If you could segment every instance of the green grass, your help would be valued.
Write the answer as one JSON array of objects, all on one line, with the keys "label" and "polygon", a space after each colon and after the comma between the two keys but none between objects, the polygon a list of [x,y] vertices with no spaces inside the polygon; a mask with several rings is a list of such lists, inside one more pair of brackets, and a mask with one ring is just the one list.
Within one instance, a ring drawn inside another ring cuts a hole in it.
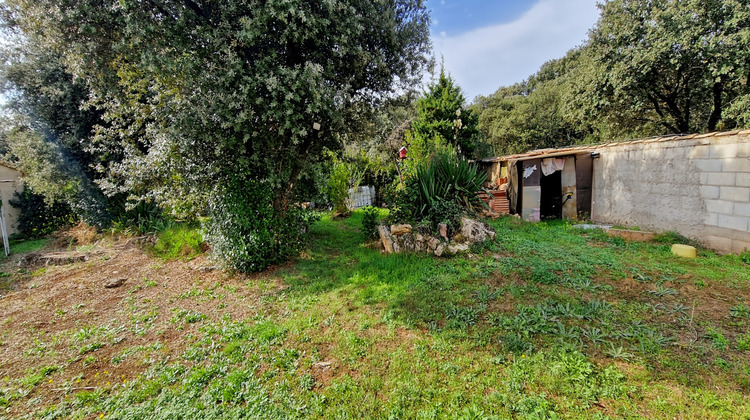
[{"label": "green grass", "polygon": [[167,260],[179,259],[190,260],[205,250],[203,236],[198,227],[190,224],[183,223],[173,225],[160,232],[158,235],[157,241],[153,248],[154,254],[160,258]]},{"label": "green grass", "polygon": [[[325,218],[312,227],[310,247],[299,259],[265,277],[227,277],[220,284],[192,286],[191,291],[168,297],[173,304],[168,328],[179,331],[186,345],[179,354],[165,354],[161,343],[130,345],[113,356],[112,367],[128,361],[141,370],[135,380],[71,394],[33,414],[40,417],[175,418],[416,418],[420,419],[553,418],[745,418],[750,416],[750,332],[750,271],[742,259],[701,250],[697,260],[672,256],[668,238],[654,243],[627,242],[598,231],[579,231],[564,222],[530,224],[506,217],[491,222],[499,234],[496,242],[475,248],[473,254],[450,258],[436,258],[424,255],[386,255],[362,242],[360,211],[340,222]],[[117,337],[151,337],[150,326],[158,317],[154,309],[134,298],[129,302],[133,325],[79,327],[69,336],[78,347],[94,354]],[[39,386],[45,375],[65,376],[63,368],[48,372],[30,371],[24,380],[1,385],[5,405],[24,404],[13,390]],[[229,298],[242,300],[248,311],[230,312],[225,304]],[[713,301],[712,292],[728,296],[733,302]],[[715,315],[709,310],[720,302],[725,313]],[[43,358],[51,344],[32,356]]]},{"label": "green grass", "polygon": [[38,251],[46,246],[50,243],[51,239],[45,238],[40,239],[36,239],[16,241],[9,241],[10,248],[11,254],[24,254]]}]

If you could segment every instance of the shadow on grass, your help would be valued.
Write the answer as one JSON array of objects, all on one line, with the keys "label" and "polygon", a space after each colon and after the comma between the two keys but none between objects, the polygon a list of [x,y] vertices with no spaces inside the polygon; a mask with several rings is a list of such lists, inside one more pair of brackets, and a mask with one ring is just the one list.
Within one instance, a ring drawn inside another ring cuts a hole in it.
[{"label": "shadow on grass", "polygon": [[616,297],[617,290],[597,282],[605,278],[611,283],[630,277],[635,273],[645,273],[658,281],[687,275],[732,284],[748,283],[750,272],[737,256],[719,256],[709,251],[702,251],[699,260],[685,260],[672,256],[669,243],[638,243],[610,237],[601,231],[580,231],[563,220],[531,224],[508,217],[490,222],[498,233],[497,239],[478,250],[477,255],[442,258],[421,254],[386,254],[365,245],[366,239],[360,231],[363,212],[357,211],[348,219],[335,221],[326,216],[312,228],[310,246],[306,256],[279,274],[291,288],[286,291],[301,295],[320,294],[342,289],[350,290],[346,298],[362,304],[385,304],[395,318],[407,323],[433,325],[445,319],[449,312],[482,304],[476,297],[478,289],[487,288],[486,281],[491,276],[505,278],[514,277],[542,288],[542,295],[537,295],[538,288],[530,287],[524,300],[539,303],[541,298],[563,303],[580,298],[582,291],[601,293],[609,290],[609,297]]}]

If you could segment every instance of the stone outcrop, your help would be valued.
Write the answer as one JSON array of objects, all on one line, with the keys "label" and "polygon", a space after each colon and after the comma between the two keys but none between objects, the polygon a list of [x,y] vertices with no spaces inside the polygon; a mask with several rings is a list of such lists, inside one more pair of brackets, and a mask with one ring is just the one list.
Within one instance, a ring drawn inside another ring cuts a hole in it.
[{"label": "stone outcrop", "polygon": [[496,234],[493,228],[485,223],[468,218],[462,218],[460,228],[452,237],[448,237],[447,225],[441,224],[438,236],[414,230],[412,226],[407,224],[390,226],[380,225],[378,230],[385,253],[422,252],[430,253],[437,256],[457,254],[467,252],[472,244],[494,239]]},{"label": "stone outcrop", "polygon": [[465,217],[461,219],[461,227],[459,231],[461,235],[466,238],[466,240],[473,243],[478,242],[483,242],[489,239],[495,240],[496,234],[493,228],[488,225],[488,224]]}]

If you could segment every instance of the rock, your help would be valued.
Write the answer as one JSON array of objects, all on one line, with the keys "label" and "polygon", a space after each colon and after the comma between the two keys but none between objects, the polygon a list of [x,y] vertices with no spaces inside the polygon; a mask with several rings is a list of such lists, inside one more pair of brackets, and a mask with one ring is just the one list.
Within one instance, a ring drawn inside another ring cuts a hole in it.
[{"label": "rock", "polygon": [[435,247],[434,254],[439,257],[442,256],[445,250],[445,247],[443,243],[437,243],[439,244]]},{"label": "rock", "polygon": [[319,369],[324,371],[330,368],[332,364],[331,362],[317,362],[312,365],[313,368]]},{"label": "rock", "polygon": [[483,242],[489,239],[495,239],[496,234],[493,228],[485,223],[465,217],[461,219],[460,235],[461,233],[469,242],[474,243]]},{"label": "rock", "polygon": [[443,223],[441,223],[440,225],[439,223],[438,230],[439,234],[443,239],[448,240],[448,228],[447,224]]},{"label": "rock", "polygon": [[447,246],[447,252],[451,254],[457,254],[459,253],[468,251],[469,247],[469,243],[464,243],[460,244],[451,244]]},{"label": "rock", "polygon": [[411,235],[405,235],[401,238],[402,240],[403,250],[409,252],[415,251],[416,247],[416,244],[413,236]]},{"label": "rock", "polygon": [[85,254],[71,253],[52,253],[48,254],[34,253],[30,253],[21,257],[18,262],[18,266],[24,268],[30,268],[38,265],[51,266],[65,265],[79,262],[88,261],[89,256]]},{"label": "rock", "polygon": [[454,242],[460,242],[458,243],[464,242],[466,241],[466,237],[460,233],[459,233],[455,235],[454,236],[452,240]]},{"label": "rock", "polygon": [[435,251],[440,242],[437,238],[431,236],[427,241],[427,245],[430,251]]},{"label": "rock", "polygon": [[394,252],[393,242],[393,238],[390,233],[389,229],[383,225],[379,225],[378,230],[385,252],[390,254]]},{"label": "rock", "polygon": [[104,287],[107,288],[116,288],[122,286],[126,281],[126,279],[122,278],[120,279],[111,279],[104,283]]},{"label": "rock", "polygon": [[404,224],[402,225],[391,225],[390,228],[390,233],[395,236],[398,236],[406,234],[411,232],[412,230],[412,226],[408,224]]}]

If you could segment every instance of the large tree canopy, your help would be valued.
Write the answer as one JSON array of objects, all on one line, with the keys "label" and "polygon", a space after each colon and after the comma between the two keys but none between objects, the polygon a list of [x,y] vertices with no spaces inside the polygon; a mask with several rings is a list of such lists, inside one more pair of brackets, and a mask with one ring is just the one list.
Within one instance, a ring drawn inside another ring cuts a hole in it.
[{"label": "large tree canopy", "polygon": [[27,34],[64,55],[71,72],[87,81],[97,106],[105,110],[107,125],[98,131],[98,147],[125,150],[125,159],[107,168],[113,176],[110,187],[152,195],[173,204],[200,202],[212,185],[233,173],[268,183],[274,191],[275,208],[283,212],[293,186],[309,157],[317,155],[324,147],[336,148],[334,133],[343,128],[352,102],[370,101],[395,88],[411,86],[421,74],[423,65],[427,63],[429,17],[421,0],[239,1],[103,1],[9,0],[11,16]]},{"label": "large tree canopy", "polygon": [[612,0],[603,4],[600,20],[591,33],[587,52],[592,58],[591,63],[602,67],[595,79],[587,87],[595,89],[598,96],[606,100],[600,103],[602,111],[617,120],[626,121],[634,119],[643,123],[655,122],[663,131],[678,133],[712,131],[722,126],[734,126],[733,115],[725,115],[726,109],[738,98],[750,93],[748,77],[750,69],[750,3],[746,0],[657,0],[651,1],[629,0]]},{"label": "large tree canopy", "polygon": [[572,50],[563,58],[546,63],[526,81],[510,87],[502,87],[493,95],[479,98],[472,107],[480,114],[480,129],[496,153],[514,153],[534,148],[676,133],[701,132],[747,126],[750,121],[750,2],[746,0],[609,0],[600,5],[601,16],[585,44]]},{"label": "large tree canopy", "polygon": [[[89,104],[104,112],[88,150],[95,155],[117,157],[100,161],[98,168],[106,177],[99,183],[108,194],[126,193],[134,199],[152,198],[175,212],[185,214],[208,211],[214,216],[215,228],[228,234],[227,251],[236,245],[279,256],[285,253],[280,247],[295,241],[283,238],[295,223],[284,223],[283,218],[289,213],[294,186],[307,165],[326,150],[340,149],[339,134],[358,110],[367,109],[393,92],[406,92],[420,80],[425,65],[429,64],[428,14],[422,0],[102,0],[7,0],[5,23],[18,27],[31,42],[61,56],[68,72],[84,82],[90,91]],[[234,265],[242,269],[261,269],[267,260]]]}]

